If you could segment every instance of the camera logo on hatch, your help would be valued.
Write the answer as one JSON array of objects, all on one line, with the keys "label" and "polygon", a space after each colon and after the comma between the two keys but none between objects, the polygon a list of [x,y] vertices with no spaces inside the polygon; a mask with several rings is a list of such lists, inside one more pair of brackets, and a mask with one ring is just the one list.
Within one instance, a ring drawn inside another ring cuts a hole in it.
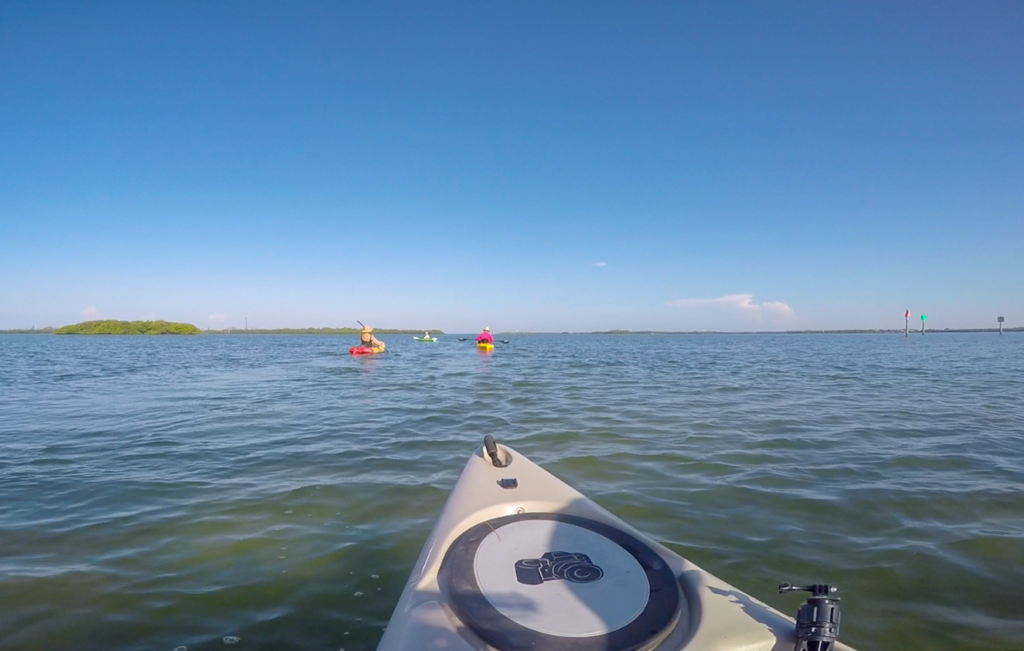
[{"label": "camera logo on hatch", "polygon": [[528,585],[539,585],[547,581],[564,580],[574,583],[590,583],[600,580],[604,573],[602,569],[593,563],[587,555],[580,553],[572,553],[560,551],[553,551],[544,554],[539,558],[522,559],[515,563],[515,567],[517,579],[520,583]]}]

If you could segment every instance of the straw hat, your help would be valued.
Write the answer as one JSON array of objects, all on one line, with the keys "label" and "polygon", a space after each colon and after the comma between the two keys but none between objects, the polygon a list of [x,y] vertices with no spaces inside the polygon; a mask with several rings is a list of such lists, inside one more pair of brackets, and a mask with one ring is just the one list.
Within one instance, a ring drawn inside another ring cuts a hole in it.
[{"label": "straw hat", "polygon": [[368,333],[372,332],[373,329],[371,327],[367,326],[364,325],[362,331],[364,333]]},{"label": "straw hat", "polygon": [[483,331],[488,332],[490,332],[490,328],[486,326],[483,329]]}]

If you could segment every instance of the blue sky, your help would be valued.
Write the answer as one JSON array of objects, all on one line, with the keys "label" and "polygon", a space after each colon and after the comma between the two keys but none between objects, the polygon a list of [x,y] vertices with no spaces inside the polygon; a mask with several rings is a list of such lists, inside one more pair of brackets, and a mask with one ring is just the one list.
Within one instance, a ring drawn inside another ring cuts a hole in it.
[{"label": "blue sky", "polygon": [[534,2],[493,3],[11,2],[0,4],[0,328],[60,325],[90,318],[159,318],[225,327],[344,326],[359,320],[382,327],[438,327],[450,331],[657,329],[665,330],[902,327],[903,309],[928,313],[931,327],[994,326],[997,314],[1024,325],[1024,4],[1018,2],[672,3]]}]

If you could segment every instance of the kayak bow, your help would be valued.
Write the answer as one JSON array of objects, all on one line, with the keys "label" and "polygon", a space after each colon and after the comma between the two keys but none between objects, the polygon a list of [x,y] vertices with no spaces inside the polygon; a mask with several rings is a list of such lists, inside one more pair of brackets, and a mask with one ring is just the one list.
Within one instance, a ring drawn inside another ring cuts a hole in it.
[{"label": "kayak bow", "polygon": [[[378,651],[437,649],[447,651],[517,651],[548,649],[562,651],[788,651],[795,648],[795,628],[793,620],[717,578],[650,539],[512,449],[495,445],[490,435],[467,463],[420,555],[378,647]],[[842,643],[830,642],[826,645],[800,648],[853,651]],[[838,605],[834,628],[838,632]]]}]

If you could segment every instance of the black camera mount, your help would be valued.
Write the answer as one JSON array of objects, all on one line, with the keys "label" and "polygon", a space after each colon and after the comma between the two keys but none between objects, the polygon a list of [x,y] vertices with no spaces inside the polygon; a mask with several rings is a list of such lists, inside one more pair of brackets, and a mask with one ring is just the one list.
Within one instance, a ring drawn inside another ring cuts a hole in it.
[{"label": "black camera mount", "polygon": [[834,651],[835,643],[839,633],[840,617],[839,597],[834,595],[838,592],[838,588],[830,585],[822,584],[814,584],[806,586],[795,586],[787,583],[779,584],[779,593],[799,591],[809,592],[811,595],[798,611],[796,619],[796,640],[794,651]]}]

